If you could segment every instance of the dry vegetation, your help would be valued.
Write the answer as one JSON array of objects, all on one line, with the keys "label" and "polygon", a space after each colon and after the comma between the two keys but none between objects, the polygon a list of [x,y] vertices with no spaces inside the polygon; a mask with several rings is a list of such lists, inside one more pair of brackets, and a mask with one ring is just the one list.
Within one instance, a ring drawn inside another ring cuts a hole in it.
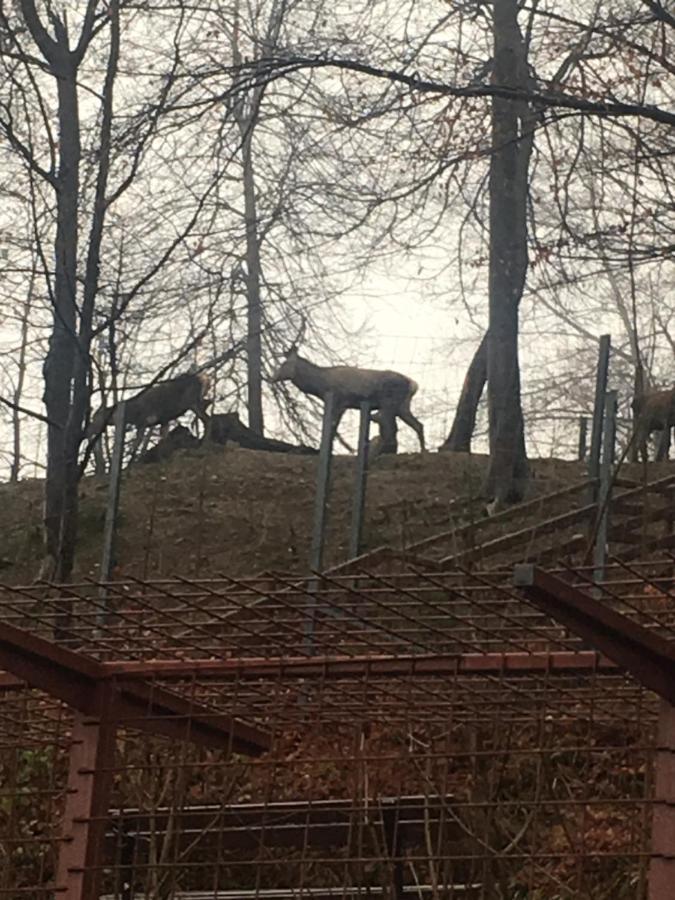
[{"label": "dry vegetation", "polygon": [[[122,487],[118,560],[121,573],[142,576],[178,573],[188,576],[222,573],[238,576],[271,569],[298,573],[306,568],[312,519],[317,459],[236,449],[222,451],[183,451],[165,463],[149,466],[136,465],[126,472]],[[429,453],[380,458],[370,474],[364,534],[365,550],[384,545],[400,548],[453,526],[455,519],[451,504],[458,499],[478,495],[487,460],[483,456]],[[42,481],[34,480],[0,486],[0,559],[5,583],[26,583],[36,576],[41,553]],[[97,577],[107,493],[107,478],[89,477],[81,482],[82,514],[77,576]],[[326,558],[328,566],[346,559],[354,459],[342,456],[335,459]],[[546,494],[584,477],[582,464],[552,459],[534,461],[530,496]],[[478,498],[465,515],[484,516],[483,506]]]}]

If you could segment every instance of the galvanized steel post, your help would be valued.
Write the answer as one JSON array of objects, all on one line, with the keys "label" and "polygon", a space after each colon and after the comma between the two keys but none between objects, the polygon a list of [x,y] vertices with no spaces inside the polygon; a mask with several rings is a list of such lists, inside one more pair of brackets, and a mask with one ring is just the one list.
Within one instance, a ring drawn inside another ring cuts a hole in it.
[{"label": "galvanized steel post", "polygon": [[[324,399],[324,408],[317,477],[314,520],[310,556],[310,568],[314,574],[322,570],[328,497],[330,485],[334,423],[335,398],[332,391],[327,393]],[[308,612],[304,628],[307,639],[308,647],[312,645],[316,599],[315,593],[318,586],[317,578],[313,575],[308,584],[308,590],[310,595]]]},{"label": "galvanized steel post", "polygon": [[363,401],[360,408],[360,419],[356,471],[352,504],[352,512],[349,547],[349,557],[353,558],[359,555],[361,548],[363,522],[368,471],[369,443],[369,433],[371,406],[370,401]]},{"label": "galvanized steel post", "polygon": [[[596,375],[596,382],[588,469],[590,479],[597,479],[599,475],[603,417],[609,365],[610,347],[611,342],[610,335],[602,335],[599,344],[599,351]],[[597,497],[597,487],[592,485],[593,499]]]},{"label": "galvanized steel post", "polygon": [[[114,418],[114,441],[110,472],[110,477],[104,527],[103,546],[99,581],[106,582],[110,581],[114,564],[114,554],[120,491],[125,429],[125,403],[121,401],[116,408]],[[103,624],[107,611],[107,589],[103,583],[98,593],[101,603],[97,617],[97,621],[99,625]]]},{"label": "galvanized steel post", "polygon": [[600,479],[598,499],[598,506],[599,518],[597,524],[594,552],[594,582],[600,582],[604,578],[607,549],[609,522],[609,511],[611,496],[616,433],[617,401],[617,392],[613,390],[606,394],[604,409],[604,422],[602,448],[602,461],[600,469]]},{"label": "galvanized steel post", "polygon": [[578,458],[581,462],[585,459],[588,451],[587,441],[588,427],[588,417],[584,416],[580,416],[579,421],[579,431],[578,454]]}]

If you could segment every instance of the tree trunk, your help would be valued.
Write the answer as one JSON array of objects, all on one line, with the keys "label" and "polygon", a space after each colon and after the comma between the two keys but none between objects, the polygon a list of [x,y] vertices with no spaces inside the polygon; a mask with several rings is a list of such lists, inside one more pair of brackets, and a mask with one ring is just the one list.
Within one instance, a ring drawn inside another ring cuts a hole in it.
[{"label": "tree trunk", "polygon": [[[112,88],[115,79],[119,46],[119,0],[111,0],[108,6],[111,40],[103,97],[97,181],[81,310],[77,308],[81,144],[78,96],[78,70],[95,30],[97,4],[91,0],[87,4],[80,35],[72,50],[66,21],[53,12],[49,15],[53,38],[39,18],[34,0],[21,0],[21,12],[31,36],[43,55],[56,82],[58,106],[58,173],[52,182],[56,196],[56,224],[53,293],[53,319],[48,351],[43,367],[45,408],[49,420],[47,442],[47,468],[45,490],[45,532],[47,560],[50,576],[61,582],[69,580],[72,572],[77,535],[79,467],[79,449],[89,402],[89,374],[93,313],[98,284],[100,249],[106,205],[105,198],[109,165],[112,112]],[[61,617],[64,625],[70,616],[67,602]]]},{"label": "tree trunk", "polygon": [[462,452],[471,452],[471,442],[475,427],[477,411],[487,378],[488,340],[486,332],[470,364],[464,381],[451,431],[443,444],[439,447],[439,451]]},{"label": "tree trunk", "polygon": [[71,384],[72,398],[64,436],[66,461],[57,574],[57,579],[63,582],[70,579],[74,563],[78,529],[80,465],[79,452],[91,397],[91,347],[95,302],[99,284],[101,247],[106,209],[106,194],[109,176],[113,109],[113,89],[117,71],[120,41],[119,0],[111,0],[108,10],[110,22],[110,47],[102,99],[102,109],[95,197],[88,243],[77,346],[71,371]]},{"label": "tree trunk", "polygon": [[247,382],[249,428],[263,436],[264,428],[262,401],[262,315],[260,293],[261,267],[257,215],[255,182],[252,153],[252,138],[253,124],[250,117],[243,123],[243,142],[242,146],[245,217],[246,227],[247,295]]},{"label": "tree trunk", "polygon": [[76,305],[77,277],[79,172],[81,153],[76,67],[67,50],[62,51],[57,77],[59,118],[59,169],[57,191],[57,225],[55,241],[55,260],[53,326],[43,370],[45,387],[44,402],[49,420],[47,442],[47,466],[45,492],[45,525],[47,553],[57,578],[70,573],[59,564],[60,535],[63,521],[66,489],[69,472],[66,432],[71,402],[72,375],[77,351],[77,309]]},{"label": "tree trunk", "polygon": [[[486,493],[498,507],[522,500],[528,476],[528,466],[525,448],[518,351],[518,310],[524,287],[528,261],[526,211],[529,163],[532,146],[533,117],[526,104],[498,98],[492,100],[492,153],[489,182],[490,202],[489,325],[488,338],[488,400],[490,431],[490,464],[486,484]],[[518,0],[497,0],[493,6],[494,24],[494,83],[516,88],[527,86],[526,47],[517,22]]]},{"label": "tree trunk", "polygon": [[26,359],[30,313],[31,311],[35,277],[35,264],[33,264],[27,291],[26,299],[23,305],[21,321],[21,332],[19,352],[17,363],[17,377],[12,399],[15,406],[12,413],[13,435],[13,455],[10,473],[10,483],[18,483],[21,466],[21,416],[18,408],[21,404],[27,368]]}]

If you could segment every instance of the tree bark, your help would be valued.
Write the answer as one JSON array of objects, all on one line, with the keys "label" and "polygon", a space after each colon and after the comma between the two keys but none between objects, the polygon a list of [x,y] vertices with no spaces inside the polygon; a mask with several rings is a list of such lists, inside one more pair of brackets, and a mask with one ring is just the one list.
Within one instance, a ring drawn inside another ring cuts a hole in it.
[{"label": "tree bark", "polygon": [[252,149],[253,123],[252,117],[257,111],[253,111],[248,119],[243,122],[242,127],[243,180],[246,230],[247,290],[247,391],[249,428],[262,436],[264,432],[264,424],[262,402],[262,316],[260,292],[261,268],[255,183]]},{"label": "tree bark", "polygon": [[[534,119],[528,105],[495,97],[492,102],[492,153],[489,181],[490,204],[489,317],[488,346],[488,400],[490,431],[490,464],[485,488],[487,496],[495,501],[496,508],[522,499],[529,474],[525,447],[518,351],[518,310],[525,284],[528,263],[526,210],[529,163],[532,148]],[[515,88],[524,87],[528,84],[526,46],[517,21],[518,0],[496,0],[493,9],[495,83]]]},{"label": "tree bark", "polygon": [[88,1],[77,45],[72,49],[66,23],[55,14],[50,17],[54,33],[53,38],[41,23],[34,0],[21,0],[22,15],[33,39],[47,62],[57,88],[59,139],[58,173],[53,181],[56,198],[56,221],[52,327],[47,355],[43,366],[44,400],[48,420],[45,519],[46,562],[51,577],[62,582],[70,579],[74,561],[78,518],[79,452],[89,401],[90,350],[95,299],[98,288],[100,250],[106,206],[105,196],[109,167],[112,112],[112,90],[116,73],[119,48],[119,0],[111,0],[108,10],[111,32],[110,53],[103,92],[98,171],[81,310],[77,308],[81,142],[78,94],[78,70],[94,32],[96,0]]},{"label": "tree bark", "polygon": [[13,455],[10,473],[10,483],[18,483],[21,467],[21,417],[19,408],[21,404],[27,368],[26,358],[27,350],[30,312],[31,312],[35,278],[35,266],[33,264],[28,286],[26,298],[23,305],[21,321],[21,334],[19,352],[17,363],[17,377],[12,399],[14,404],[12,414],[13,436]]},{"label": "tree bark", "polygon": [[488,337],[486,332],[469,366],[463,385],[451,430],[443,444],[439,447],[439,451],[460,452],[471,452],[471,442],[475,427],[477,411],[487,378]]},{"label": "tree bark", "polygon": [[77,350],[77,311],[76,302],[77,278],[79,173],[81,156],[79,114],[76,76],[77,68],[66,45],[59,44],[57,73],[59,134],[59,168],[57,190],[57,224],[55,242],[55,267],[52,328],[48,351],[43,368],[45,409],[50,422],[47,438],[47,464],[45,494],[45,523],[47,555],[58,579],[60,537],[64,512],[66,483],[68,470],[66,431],[71,401],[72,374]]},{"label": "tree bark", "polygon": [[64,582],[70,579],[74,563],[78,528],[80,467],[79,452],[90,402],[91,347],[95,302],[99,284],[101,247],[106,209],[106,195],[110,166],[111,138],[113,110],[113,90],[117,72],[120,41],[119,0],[111,0],[108,12],[110,20],[110,46],[102,98],[102,109],[96,187],[87,252],[82,302],[79,318],[79,331],[71,374],[72,400],[65,430],[66,467],[63,491],[63,505],[60,530],[57,579]]}]

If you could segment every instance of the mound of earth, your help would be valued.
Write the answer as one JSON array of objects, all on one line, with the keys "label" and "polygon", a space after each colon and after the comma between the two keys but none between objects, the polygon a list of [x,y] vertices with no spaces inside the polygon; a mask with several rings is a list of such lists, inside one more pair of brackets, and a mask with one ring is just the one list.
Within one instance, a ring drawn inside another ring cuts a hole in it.
[{"label": "mound of earth", "polygon": [[[231,448],[212,448],[181,452],[157,466],[135,465],[125,472],[122,485],[117,550],[118,574],[146,577],[176,574],[201,578],[220,573],[236,577],[268,570],[298,574],[307,572],[318,458]],[[364,524],[364,551],[384,545],[401,548],[459,524],[452,506],[459,498],[476,497],[462,514],[478,518],[486,514],[479,494],[488,459],[482,455],[428,453],[382,457],[371,467]],[[14,485],[0,485],[0,562],[3,582],[14,584],[30,583],[37,573],[41,556],[42,481],[30,480]],[[81,484],[81,530],[75,577],[98,577],[108,483],[106,477],[88,477]],[[339,455],[334,459],[325,556],[326,567],[346,560],[355,458]],[[581,463],[550,459],[533,461],[530,498],[556,491],[585,477],[585,467]],[[650,479],[672,470],[673,464],[650,465]],[[622,469],[622,474],[639,479],[641,466]],[[508,527],[516,531],[518,523],[513,520]]]}]

